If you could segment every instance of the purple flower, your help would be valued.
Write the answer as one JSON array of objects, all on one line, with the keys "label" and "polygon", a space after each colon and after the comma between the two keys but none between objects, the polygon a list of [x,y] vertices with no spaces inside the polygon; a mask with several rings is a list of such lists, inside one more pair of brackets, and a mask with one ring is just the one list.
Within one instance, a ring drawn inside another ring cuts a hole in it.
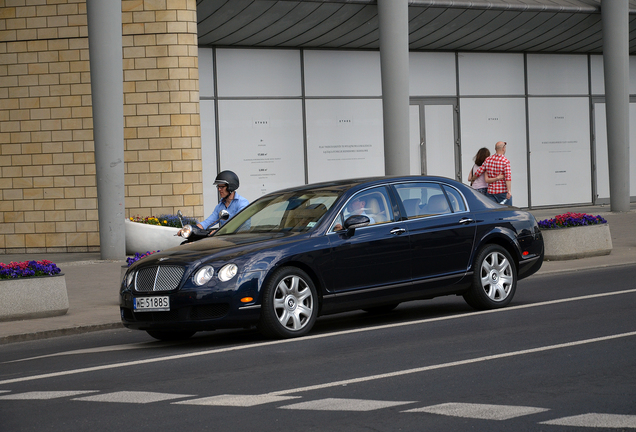
[{"label": "purple flower", "polygon": [[61,271],[55,264],[47,260],[37,261],[33,261],[16,262],[12,262],[8,264],[0,263],[0,279],[11,279],[34,276],[58,275]]},{"label": "purple flower", "polygon": [[136,253],[134,257],[129,257],[126,259],[128,266],[129,267],[136,262],[141,259],[150,255],[151,255],[156,252],[160,252],[160,250],[156,251],[152,252],[148,251],[144,254]]},{"label": "purple flower", "polygon": [[551,219],[547,219],[538,221],[538,224],[541,229],[552,229],[583,226],[602,224],[607,223],[607,221],[599,215],[595,216],[581,213],[571,213],[569,212],[564,214],[558,215]]}]

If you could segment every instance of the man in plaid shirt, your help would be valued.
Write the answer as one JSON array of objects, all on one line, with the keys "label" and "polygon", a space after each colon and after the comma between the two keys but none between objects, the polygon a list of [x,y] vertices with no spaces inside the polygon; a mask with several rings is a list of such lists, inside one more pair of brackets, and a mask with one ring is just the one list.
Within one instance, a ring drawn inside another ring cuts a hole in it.
[{"label": "man in plaid shirt", "polygon": [[[498,141],[495,146],[495,154],[489,156],[479,168],[473,174],[476,178],[485,171],[487,173],[486,178],[488,185],[488,189],[487,194],[496,202],[501,203],[506,200],[505,204],[512,205],[511,184],[511,174],[510,161],[505,157],[507,142]],[[503,178],[500,177],[503,173]],[[499,176],[500,179],[495,179]]]}]

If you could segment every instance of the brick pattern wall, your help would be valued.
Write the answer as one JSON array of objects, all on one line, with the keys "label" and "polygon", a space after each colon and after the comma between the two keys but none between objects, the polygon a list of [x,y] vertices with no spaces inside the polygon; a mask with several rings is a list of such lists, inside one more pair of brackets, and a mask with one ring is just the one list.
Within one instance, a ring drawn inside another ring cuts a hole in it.
[{"label": "brick pattern wall", "polygon": [[91,107],[88,47],[85,2],[70,0],[0,0],[0,252],[86,251],[99,249],[98,223]]},{"label": "brick pattern wall", "polygon": [[126,216],[145,216],[176,213],[179,208],[184,214],[201,218],[203,213],[199,103],[196,0],[124,0],[122,4],[123,16],[124,108],[125,112]]},{"label": "brick pattern wall", "polygon": [[[0,253],[82,252],[99,250],[98,222],[87,29],[85,0],[0,0]],[[147,216],[175,212],[180,208],[185,214],[202,217],[202,197],[195,0],[123,0],[122,5],[123,33],[125,125],[126,214]]]}]

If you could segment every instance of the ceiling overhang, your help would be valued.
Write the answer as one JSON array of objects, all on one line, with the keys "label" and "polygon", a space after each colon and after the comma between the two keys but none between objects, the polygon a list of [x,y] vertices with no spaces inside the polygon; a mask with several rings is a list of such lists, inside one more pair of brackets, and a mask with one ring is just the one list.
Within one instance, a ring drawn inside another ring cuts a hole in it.
[{"label": "ceiling overhang", "polygon": [[[410,51],[479,51],[502,52],[581,53],[602,53],[601,0],[502,0],[498,1],[424,0],[408,0]],[[379,50],[379,26],[377,1],[365,0],[197,0],[198,40],[200,46],[337,49],[356,49]],[[629,0],[629,54],[636,54],[636,0]]]}]

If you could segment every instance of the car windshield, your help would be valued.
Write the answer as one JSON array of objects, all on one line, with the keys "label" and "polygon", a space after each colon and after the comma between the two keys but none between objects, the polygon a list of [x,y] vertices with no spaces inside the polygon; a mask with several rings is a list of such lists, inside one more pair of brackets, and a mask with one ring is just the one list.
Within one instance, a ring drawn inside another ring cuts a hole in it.
[{"label": "car windshield", "polygon": [[314,190],[310,191],[296,191],[267,196],[257,200],[231,219],[220,228],[215,235],[219,236],[243,232],[256,233],[300,232],[307,231],[315,227],[338,198],[343,191],[327,190]]}]

